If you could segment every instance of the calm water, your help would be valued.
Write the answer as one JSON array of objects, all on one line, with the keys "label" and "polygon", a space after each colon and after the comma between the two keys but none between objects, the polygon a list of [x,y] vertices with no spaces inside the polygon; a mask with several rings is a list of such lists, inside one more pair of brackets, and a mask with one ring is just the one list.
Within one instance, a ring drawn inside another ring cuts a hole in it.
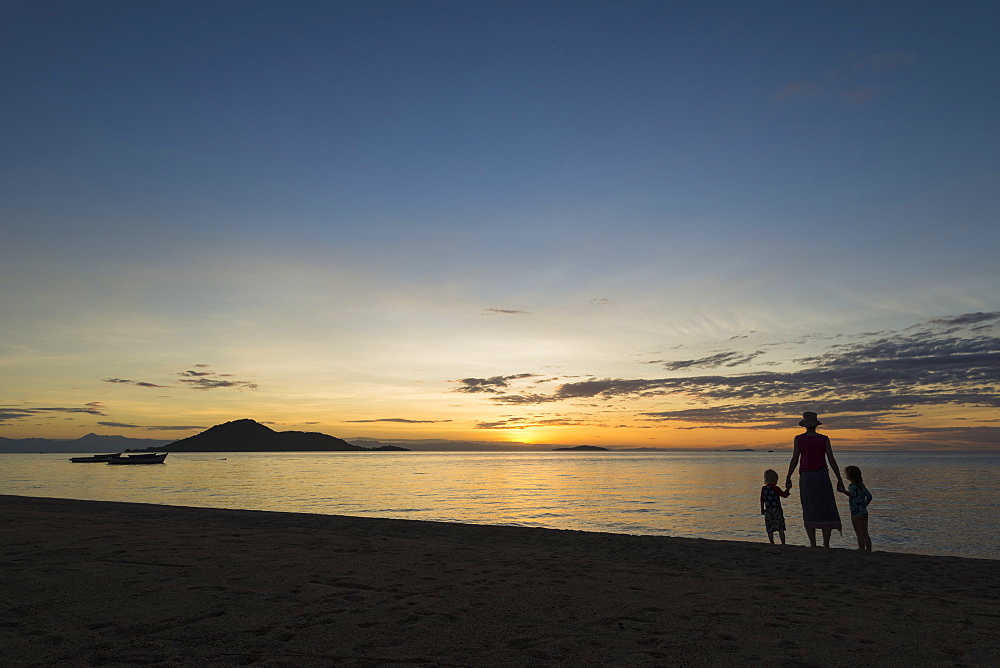
[{"label": "calm water", "polygon": [[[775,453],[223,453],[171,454],[162,466],[117,466],[69,463],[67,454],[0,454],[0,492],[8,494],[194,506],[367,516],[766,542],[758,498],[764,468],[774,468],[783,478],[790,455]],[[839,463],[859,465],[875,498],[871,507],[871,533],[877,550],[1000,559],[1000,492],[1000,455],[839,454]],[[790,544],[807,544],[795,489],[784,502]],[[855,548],[845,496],[837,495],[845,528],[843,538],[834,532],[833,547]]]}]

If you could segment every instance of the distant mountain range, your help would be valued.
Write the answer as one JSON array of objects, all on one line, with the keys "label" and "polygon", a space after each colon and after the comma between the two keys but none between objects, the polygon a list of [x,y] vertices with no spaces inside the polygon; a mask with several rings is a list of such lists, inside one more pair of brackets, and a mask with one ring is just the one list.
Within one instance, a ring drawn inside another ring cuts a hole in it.
[{"label": "distant mountain range", "polygon": [[0,436],[0,453],[78,453],[119,452],[129,449],[147,449],[160,447],[171,442],[170,440],[129,438],[117,435],[102,435],[91,433],[79,438],[70,440],[62,440],[38,438],[13,439]]},{"label": "distant mountain range", "polygon": [[407,448],[391,445],[367,448],[352,444],[338,438],[317,432],[287,431],[277,432],[251,419],[240,419],[212,427],[196,435],[180,440],[137,439],[114,435],[89,434],[80,438],[71,440],[61,440],[37,438],[19,439],[0,438],[0,453],[30,453],[34,452],[61,453],[119,452],[130,450],[154,450],[162,452],[242,452],[337,451],[406,451]]}]

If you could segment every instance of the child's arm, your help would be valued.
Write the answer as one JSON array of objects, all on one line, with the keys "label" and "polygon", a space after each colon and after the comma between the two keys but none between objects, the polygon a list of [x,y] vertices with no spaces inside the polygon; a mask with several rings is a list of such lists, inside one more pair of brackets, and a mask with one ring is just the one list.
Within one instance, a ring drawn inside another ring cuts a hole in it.
[{"label": "child's arm", "polygon": [[851,490],[847,489],[845,489],[841,486],[836,490],[842,493],[851,498],[853,498],[855,494]]},{"label": "child's arm", "polygon": [[764,491],[762,487],[760,498],[760,505],[761,511],[760,511],[762,515],[765,514],[765,510]]},{"label": "child's arm", "polygon": [[790,486],[786,487],[786,489],[782,491],[779,487],[776,486],[775,488],[778,494],[783,498],[787,498],[790,494]]}]

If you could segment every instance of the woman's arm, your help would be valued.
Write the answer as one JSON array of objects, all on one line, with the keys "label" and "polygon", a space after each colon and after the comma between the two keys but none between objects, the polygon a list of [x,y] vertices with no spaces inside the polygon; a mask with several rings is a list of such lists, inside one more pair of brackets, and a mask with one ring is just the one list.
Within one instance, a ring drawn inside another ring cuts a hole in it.
[{"label": "woman's arm", "polygon": [[797,439],[794,442],[793,455],[791,460],[789,466],[786,478],[786,489],[791,487],[791,477],[798,465],[800,454],[800,448]]},{"label": "woman's arm", "polygon": [[827,436],[826,452],[828,461],[837,479],[837,487],[838,491],[844,491],[843,479],[833,453],[829,438]]}]

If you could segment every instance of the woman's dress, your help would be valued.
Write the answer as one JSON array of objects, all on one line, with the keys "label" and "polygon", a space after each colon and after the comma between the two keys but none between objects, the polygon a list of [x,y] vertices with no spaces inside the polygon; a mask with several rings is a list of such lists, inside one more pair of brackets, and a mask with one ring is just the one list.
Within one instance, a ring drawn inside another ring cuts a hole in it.
[{"label": "woman's dress", "polygon": [[843,530],[833,489],[826,464],[826,456],[829,440],[826,435],[804,433],[795,437],[795,444],[799,445],[800,457],[799,467],[800,473],[799,490],[805,528]]}]

